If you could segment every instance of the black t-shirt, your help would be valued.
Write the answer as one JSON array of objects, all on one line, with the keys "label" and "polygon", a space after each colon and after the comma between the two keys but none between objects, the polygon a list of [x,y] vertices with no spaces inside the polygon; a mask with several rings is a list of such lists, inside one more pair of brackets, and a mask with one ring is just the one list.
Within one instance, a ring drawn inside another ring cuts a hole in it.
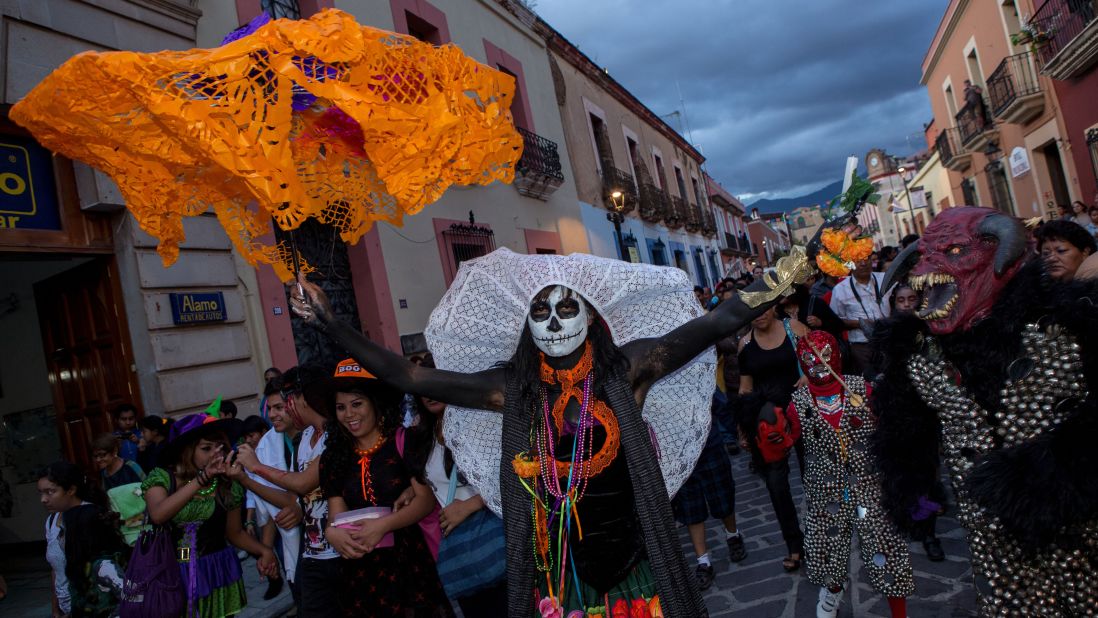
[{"label": "black t-shirt", "polygon": [[783,338],[781,345],[771,350],[760,348],[752,331],[750,339],[739,354],[740,374],[752,377],[754,392],[766,392],[772,394],[773,398],[782,400],[772,402],[785,408],[790,401],[794,387],[800,376],[796,351],[788,336]]}]

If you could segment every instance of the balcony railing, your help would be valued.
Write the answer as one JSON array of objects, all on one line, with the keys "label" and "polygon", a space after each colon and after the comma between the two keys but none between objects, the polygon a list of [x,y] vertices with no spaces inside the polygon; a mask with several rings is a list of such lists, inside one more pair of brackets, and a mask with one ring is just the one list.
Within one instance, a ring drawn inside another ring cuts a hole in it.
[{"label": "balcony railing", "polygon": [[684,222],[684,226],[687,232],[692,233],[696,233],[700,231],[703,223],[701,210],[697,205],[692,203],[688,200],[684,200],[686,207],[686,217]]},{"label": "balcony railing", "polygon": [[1095,0],[1048,0],[1038,8],[1030,22],[1031,28],[1036,34],[1033,44],[1037,50],[1043,73],[1060,80],[1079,76],[1098,60],[1098,26],[1095,22],[1098,12]]},{"label": "balcony railing", "polygon": [[686,206],[681,198],[677,196],[670,196],[670,206],[664,218],[664,223],[669,229],[676,230],[681,229],[686,219]]},{"label": "balcony railing", "polygon": [[994,124],[987,114],[987,106],[983,101],[967,103],[955,117],[962,144],[966,147],[974,147],[974,145],[983,134],[993,128]]},{"label": "balcony railing", "polygon": [[552,141],[520,127],[515,127],[523,139],[524,147],[522,155],[516,166],[516,176],[514,184],[520,194],[545,201],[562,185],[564,178],[557,144]]},{"label": "balcony railing", "polygon": [[715,215],[713,213],[711,207],[707,206],[702,209],[703,219],[702,231],[703,235],[711,238],[716,236],[717,231]]},{"label": "balcony railing", "polygon": [[642,183],[640,187],[640,206],[639,213],[641,218],[647,222],[651,223],[655,223],[664,219],[668,210],[670,207],[669,198],[664,191],[652,184],[648,183]]},{"label": "balcony railing", "polygon": [[989,78],[987,83],[992,115],[1007,122],[1022,123],[1040,114],[1044,106],[1044,99],[1038,79],[1033,67],[1032,53],[1027,52],[1005,57]]},{"label": "balcony railing", "polygon": [[940,132],[936,139],[935,146],[943,166],[949,167],[956,157],[964,153],[963,147],[960,144],[956,127],[944,129]]},{"label": "balcony railing", "polygon": [[615,209],[613,193],[620,191],[624,201],[624,206],[620,212],[626,213],[630,212],[636,208],[639,201],[635,182],[631,175],[612,166],[604,164],[602,169],[604,206],[611,210]]}]

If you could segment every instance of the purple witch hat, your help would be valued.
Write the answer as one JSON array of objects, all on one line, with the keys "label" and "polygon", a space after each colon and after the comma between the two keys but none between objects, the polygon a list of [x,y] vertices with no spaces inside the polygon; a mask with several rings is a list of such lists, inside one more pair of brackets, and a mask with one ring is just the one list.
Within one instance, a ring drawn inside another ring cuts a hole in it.
[{"label": "purple witch hat", "polygon": [[170,431],[168,441],[158,457],[158,466],[165,467],[174,464],[185,447],[200,439],[218,433],[224,433],[228,438],[230,444],[235,443],[242,433],[243,427],[243,421],[236,419],[222,419],[214,415],[203,413],[198,413],[185,416],[174,423]]}]

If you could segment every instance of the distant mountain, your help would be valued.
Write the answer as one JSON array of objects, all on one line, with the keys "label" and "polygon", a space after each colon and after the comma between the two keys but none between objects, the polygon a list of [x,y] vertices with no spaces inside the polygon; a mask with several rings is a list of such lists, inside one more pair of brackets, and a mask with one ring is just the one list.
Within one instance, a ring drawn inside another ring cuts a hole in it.
[{"label": "distant mountain", "polygon": [[748,213],[754,208],[758,208],[761,214],[767,214],[787,212],[802,206],[822,205],[842,192],[842,181],[837,181],[834,183],[826,186],[812,193],[798,197],[775,199],[761,199],[747,206]]}]

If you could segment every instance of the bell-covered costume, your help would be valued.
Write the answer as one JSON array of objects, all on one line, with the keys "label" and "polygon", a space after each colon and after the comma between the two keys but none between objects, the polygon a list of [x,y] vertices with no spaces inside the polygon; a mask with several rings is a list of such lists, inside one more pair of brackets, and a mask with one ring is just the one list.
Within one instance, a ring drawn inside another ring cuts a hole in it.
[{"label": "bell-covered costume", "polygon": [[905,597],[913,593],[914,583],[907,543],[882,507],[879,474],[869,444],[877,425],[877,418],[869,405],[870,388],[860,376],[841,376],[842,361],[837,340],[824,331],[813,331],[798,341],[798,358],[809,383],[794,392],[792,406],[799,415],[807,459],[804,482],[807,505],[806,528],[806,557],[809,579],[813,584],[833,590],[844,586],[848,577],[850,552],[854,533],[858,535],[861,559],[873,588],[887,597]]},{"label": "bell-covered costume", "polygon": [[917,315],[895,319],[879,330],[878,347],[885,353],[884,376],[875,397],[888,413],[881,418],[876,447],[884,481],[885,499],[896,521],[910,523],[914,504],[932,488],[940,448],[952,481],[961,523],[967,528],[980,612],[982,616],[1082,616],[1098,614],[1098,484],[1094,480],[1098,418],[1091,383],[1098,369],[1093,343],[1098,335],[1098,287],[1092,282],[1063,283],[1050,280],[1028,247],[1027,232],[1021,221],[989,209],[966,207],[943,211],[927,229],[921,240],[893,263],[898,275],[910,271],[909,282],[925,299]]}]

